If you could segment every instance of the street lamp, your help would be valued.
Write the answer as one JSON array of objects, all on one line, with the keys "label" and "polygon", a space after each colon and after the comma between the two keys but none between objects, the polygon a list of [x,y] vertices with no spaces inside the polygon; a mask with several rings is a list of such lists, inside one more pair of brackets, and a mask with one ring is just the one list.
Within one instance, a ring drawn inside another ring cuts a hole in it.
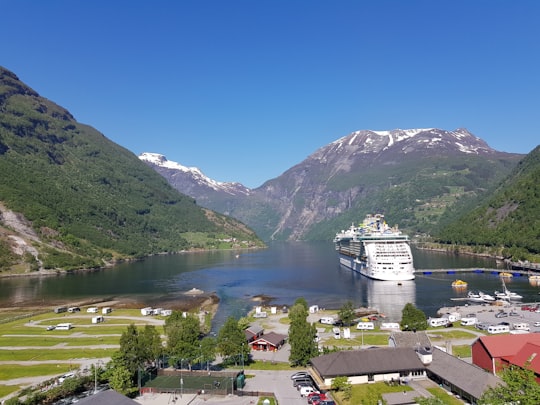
[{"label": "street lamp", "polygon": [[183,391],[183,377],[182,373],[183,363],[183,359],[181,359],[181,363],[180,374],[181,378],[180,379],[180,386],[181,390],[180,395],[182,399]]},{"label": "street lamp", "polygon": [[101,362],[101,360],[100,360],[95,364],[94,365],[94,381],[95,379],[94,394],[98,393],[97,392],[97,373],[98,367]]}]

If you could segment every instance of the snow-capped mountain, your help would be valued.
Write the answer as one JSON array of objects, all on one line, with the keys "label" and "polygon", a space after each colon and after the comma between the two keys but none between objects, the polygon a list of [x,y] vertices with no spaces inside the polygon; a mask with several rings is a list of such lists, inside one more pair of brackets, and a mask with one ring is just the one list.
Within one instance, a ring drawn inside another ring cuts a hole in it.
[{"label": "snow-capped mountain", "polygon": [[140,157],[166,177],[173,186],[183,193],[195,198],[199,204],[238,219],[250,226],[264,239],[286,239],[291,240],[332,238],[331,232],[350,225],[351,221],[359,222],[366,213],[381,212],[404,228],[413,228],[417,232],[428,232],[430,227],[437,223],[445,209],[460,201],[477,196],[501,179],[522,156],[498,152],[465,129],[451,131],[435,128],[381,131],[363,130],[354,132],[318,149],[303,161],[257,188],[250,190],[237,183],[220,183],[207,178],[197,168],[189,168],[167,161],[162,155],[144,154]]},{"label": "snow-capped mountain", "polygon": [[204,193],[220,192],[232,195],[249,195],[250,189],[239,183],[221,182],[211,179],[203,174],[197,167],[186,167],[176,162],[170,161],[162,154],[145,152],[139,155],[139,159],[145,162],[166,178],[171,185],[183,193],[197,199],[204,197]]}]

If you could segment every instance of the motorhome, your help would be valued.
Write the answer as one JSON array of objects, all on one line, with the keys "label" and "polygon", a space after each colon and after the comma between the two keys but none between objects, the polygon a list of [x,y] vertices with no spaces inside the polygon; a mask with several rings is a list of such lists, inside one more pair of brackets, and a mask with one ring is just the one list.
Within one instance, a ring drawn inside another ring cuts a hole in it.
[{"label": "motorhome", "polygon": [[70,323],[59,323],[61,324],[57,324],[55,330],[69,330],[74,326]]},{"label": "motorhome", "polygon": [[487,330],[488,333],[492,334],[509,333],[510,331],[510,327],[507,325],[490,325]]},{"label": "motorhome", "polygon": [[141,314],[144,316],[152,315],[153,313],[153,308],[151,307],[141,308]]},{"label": "motorhome", "polygon": [[430,327],[435,327],[446,326],[449,322],[448,318],[444,317],[440,318],[429,318],[428,323]]},{"label": "motorhome", "polygon": [[102,309],[102,314],[106,315],[107,314],[111,313],[112,312],[112,308],[110,307],[105,307],[103,308]]},{"label": "motorhome", "polygon": [[336,327],[334,327],[333,330],[334,339],[340,339],[341,337],[341,335],[340,328]]},{"label": "motorhome", "polygon": [[380,329],[383,330],[400,330],[400,324],[396,322],[383,322],[382,324],[381,322]]},{"label": "motorhome", "polygon": [[530,331],[530,325],[527,323],[521,322],[523,323],[514,323],[512,326],[514,330],[519,330]]},{"label": "motorhome", "polygon": [[95,324],[101,323],[104,322],[104,317],[102,316],[95,316],[97,317],[92,317],[92,323]]},{"label": "motorhome", "polygon": [[334,317],[326,316],[328,317],[321,317],[319,321],[322,325],[323,324],[333,325],[335,322],[336,321]]},{"label": "motorhome", "polygon": [[372,322],[359,322],[356,328],[359,330],[373,330],[374,328],[374,323]]},{"label": "motorhome", "polygon": [[460,323],[461,323],[462,326],[472,326],[476,324],[478,320],[477,319],[476,317],[464,317],[466,318],[462,318]]}]

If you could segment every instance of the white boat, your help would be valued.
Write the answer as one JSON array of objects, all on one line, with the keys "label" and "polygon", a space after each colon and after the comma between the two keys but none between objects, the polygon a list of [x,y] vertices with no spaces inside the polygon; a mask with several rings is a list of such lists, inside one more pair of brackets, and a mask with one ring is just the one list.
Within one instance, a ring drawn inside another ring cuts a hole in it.
[{"label": "white boat", "polygon": [[367,216],[359,227],[353,225],[347,230],[336,233],[334,240],[336,250],[339,254],[340,264],[374,280],[397,281],[413,280],[415,278],[412,253],[409,244],[409,237],[403,234],[395,227],[391,228],[386,223],[382,214]]},{"label": "white boat", "polygon": [[470,291],[467,296],[467,299],[470,301],[484,303],[489,302],[493,302],[497,299],[496,298],[488,294],[486,294],[481,291],[476,292]]},{"label": "white boat", "polygon": [[504,279],[501,278],[503,288],[503,292],[495,291],[495,296],[497,299],[509,301],[514,301],[521,300],[523,297],[520,295],[507,289]]}]

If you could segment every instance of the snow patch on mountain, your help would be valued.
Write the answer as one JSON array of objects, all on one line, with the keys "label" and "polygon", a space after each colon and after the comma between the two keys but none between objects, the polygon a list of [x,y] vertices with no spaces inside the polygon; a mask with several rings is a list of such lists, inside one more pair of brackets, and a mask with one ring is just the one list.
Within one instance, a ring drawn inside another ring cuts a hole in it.
[{"label": "snow patch on mountain", "polygon": [[187,167],[173,161],[169,161],[164,155],[156,153],[144,152],[139,155],[139,159],[160,167],[174,171],[178,171],[190,176],[196,182],[200,185],[208,187],[216,191],[223,191],[232,194],[236,194],[240,193],[249,195],[250,189],[237,182],[220,182],[212,179],[203,174],[197,167]]}]

